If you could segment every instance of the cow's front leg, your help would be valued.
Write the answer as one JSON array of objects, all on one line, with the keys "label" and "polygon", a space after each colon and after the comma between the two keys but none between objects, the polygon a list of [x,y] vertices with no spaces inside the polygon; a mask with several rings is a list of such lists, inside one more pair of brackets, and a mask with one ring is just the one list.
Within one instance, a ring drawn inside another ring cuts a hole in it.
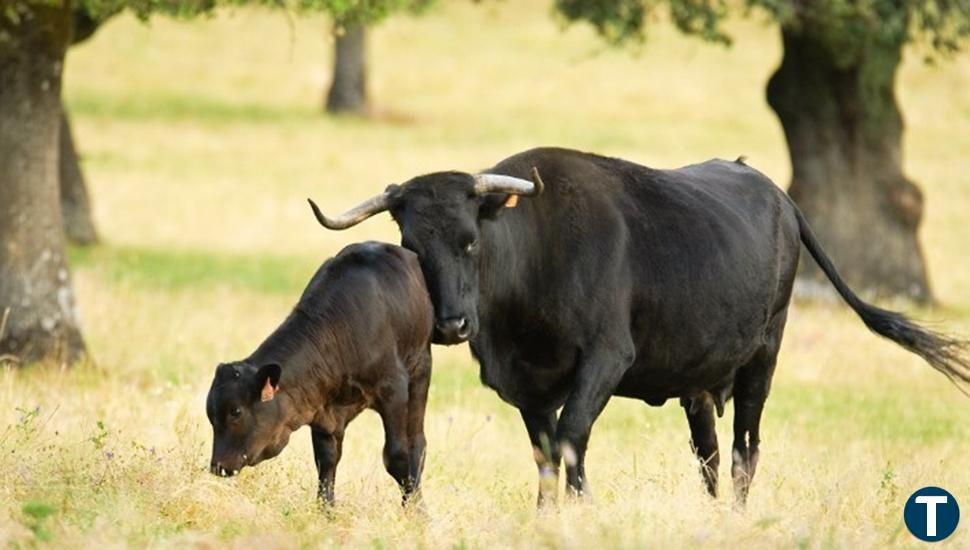
[{"label": "cow's front leg", "polygon": [[557,429],[557,437],[560,447],[560,453],[566,468],[567,486],[567,495],[581,497],[589,494],[584,465],[585,455],[592,425],[602,411],[622,377],[633,361],[632,341],[627,344],[596,350],[584,357],[577,372],[577,377],[573,388],[566,401],[559,419]]},{"label": "cow's front leg", "polygon": [[717,498],[719,454],[715,422],[715,406],[710,396],[705,393],[692,399],[682,399],[682,404],[686,413],[691,433],[691,446],[700,464],[700,470],[708,492],[713,497]]},{"label": "cow's front leg", "polygon": [[555,503],[557,499],[560,461],[560,453],[556,438],[556,411],[544,412],[537,412],[525,409],[519,409],[528,432],[539,474],[539,485],[537,503],[539,508]]},{"label": "cow's front leg", "polygon": [[343,435],[342,430],[329,431],[311,427],[311,434],[315,461],[318,473],[318,497],[324,504],[333,505],[335,499],[334,494],[335,472],[341,456]]}]

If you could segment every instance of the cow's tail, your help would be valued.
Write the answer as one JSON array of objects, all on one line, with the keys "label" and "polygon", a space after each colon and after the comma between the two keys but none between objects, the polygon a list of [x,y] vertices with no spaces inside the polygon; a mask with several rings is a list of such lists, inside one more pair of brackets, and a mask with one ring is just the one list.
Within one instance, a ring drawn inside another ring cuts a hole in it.
[{"label": "cow's tail", "polygon": [[961,339],[928,329],[919,325],[901,313],[882,309],[867,303],[858,297],[847,285],[823,250],[807,221],[797,207],[792,202],[798,222],[801,241],[840,295],[859,316],[870,330],[895,342],[906,349],[918,355],[953,382],[961,392],[970,397],[970,362],[966,355],[970,343]]}]

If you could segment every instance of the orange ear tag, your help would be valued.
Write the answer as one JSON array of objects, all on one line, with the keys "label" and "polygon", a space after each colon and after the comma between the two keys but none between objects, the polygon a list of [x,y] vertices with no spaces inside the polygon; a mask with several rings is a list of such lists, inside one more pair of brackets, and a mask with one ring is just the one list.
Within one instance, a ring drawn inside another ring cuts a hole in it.
[{"label": "orange ear tag", "polygon": [[271,382],[268,377],[261,391],[261,402],[272,401],[278,388],[272,386]]},{"label": "orange ear tag", "polygon": [[518,199],[518,195],[512,194],[511,194],[505,203],[504,207],[509,208],[515,208],[517,205]]}]

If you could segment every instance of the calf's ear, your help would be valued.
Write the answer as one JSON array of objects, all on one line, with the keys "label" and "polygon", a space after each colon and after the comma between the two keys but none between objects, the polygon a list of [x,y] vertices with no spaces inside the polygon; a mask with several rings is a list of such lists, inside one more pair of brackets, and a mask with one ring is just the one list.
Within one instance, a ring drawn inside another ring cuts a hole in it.
[{"label": "calf's ear", "polygon": [[256,380],[260,388],[260,398],[262,402],[266,402],[272,400],[279,389],[279,382],[281,375],[281,366],[275,363],[271,363],[260,367],[256,374]]}]

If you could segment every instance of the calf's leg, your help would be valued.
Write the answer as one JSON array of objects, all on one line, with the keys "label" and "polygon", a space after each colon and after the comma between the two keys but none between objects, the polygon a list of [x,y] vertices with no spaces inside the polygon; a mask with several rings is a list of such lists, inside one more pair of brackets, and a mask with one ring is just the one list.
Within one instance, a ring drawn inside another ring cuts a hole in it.
[{"label": "calf's leg", "polygon": [[318,498],[327,505],[332,505],[335,499],[334,494],[335,471],[341,456],[343,435],[342,430],[334,433],[316,428],[311,428],[311,435],[315,461],[318,473]]},{"label": "calf's leg", "polygon": [[407,424],[409,475],[412,482],[413,498],[419,498],[421,479],[425,460],[426,442],[424,431],[424,422],[431,372],[431,355],[430,350],[419,360],[422,364],[414,371],[421,373],[410,380],[408,391],[408,413]]},{"label": "calf's leg", "polygon": [[[385,433],[385,444],[383,450],[383,459],[386,470],[398,484],[402,492],[404,505],[408,502],[416,487],[415,479],[412,475],[410,464],[410,456],[411,448],[408,431],[409,425],[409,400],[408,379],[402,375],[399,379],[392,382],[387,394],[377,406],[377,411],[381,417]],[[404,373],[404,368],[394,370],[398,373]]]}]

